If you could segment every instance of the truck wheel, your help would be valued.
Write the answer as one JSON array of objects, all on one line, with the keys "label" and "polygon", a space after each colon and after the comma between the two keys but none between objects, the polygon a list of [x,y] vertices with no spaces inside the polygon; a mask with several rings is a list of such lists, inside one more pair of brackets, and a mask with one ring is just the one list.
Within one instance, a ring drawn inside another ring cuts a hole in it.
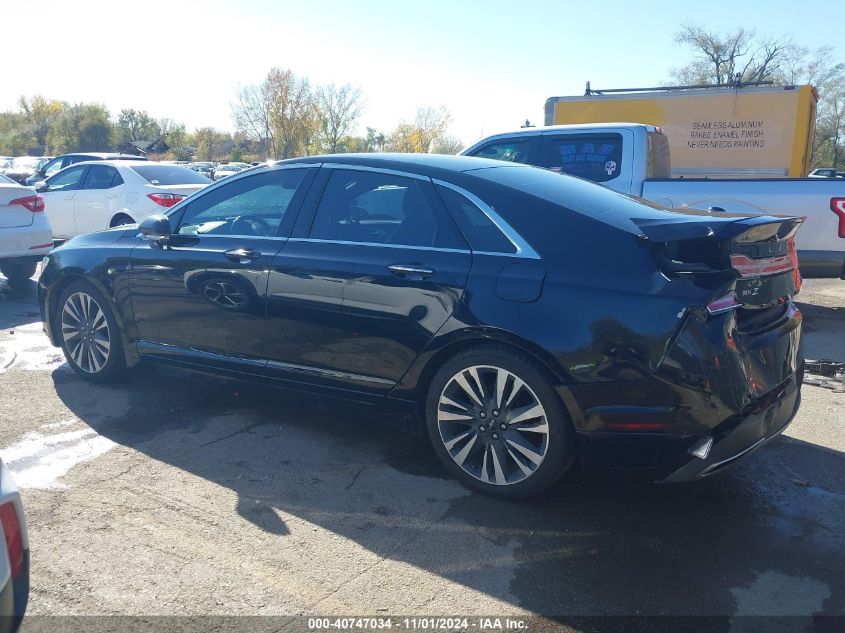
[{"label": "truck wheel", "polygon": [[9,285],[15,288],[24,287],[29,279],[35,274],[37,267],[37,260],[22,262],[11,262],[0,264],[0,272],[8,279]]}]

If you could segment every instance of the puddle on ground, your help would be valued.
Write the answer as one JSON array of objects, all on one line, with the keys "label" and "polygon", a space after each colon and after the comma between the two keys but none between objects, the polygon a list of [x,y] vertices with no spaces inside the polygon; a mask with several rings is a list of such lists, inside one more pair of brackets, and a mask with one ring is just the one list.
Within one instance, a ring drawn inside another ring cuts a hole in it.
[{"label": "puddle on ground", "polygon": [[107,438],[99,435],[89,427],[85,426],[76,430],[67,430],[83,423],[73,419],[41,425],[38,430],[27,433],[21,440],[10,446],[0,450],[0,456],[13,476],[19,488],[49,490],[66,489],[67,485],[60,481],[73,467],[81,463],[93,460],[111,450],[116,444]]}]

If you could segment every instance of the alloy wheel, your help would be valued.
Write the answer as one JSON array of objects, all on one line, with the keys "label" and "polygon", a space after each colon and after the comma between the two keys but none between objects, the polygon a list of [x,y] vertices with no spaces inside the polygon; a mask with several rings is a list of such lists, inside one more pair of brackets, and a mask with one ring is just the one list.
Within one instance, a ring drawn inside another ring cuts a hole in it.
[{"label": "alloy wheel", "polygon": [[108,361],[111,346],[110,331],[104,311],[92,296],[84,292],[77,292],[68,296],[62,309],[61,320],[62,335],[69,355],[75,364],[85,372],[93,374],[101,371]]},{"label": "alloy wheel", "polygon": [[437,415],[438,429],[444,446],[454,462],[471,476],[485,483],[503,486],[523,481],[535,473],[544,461],[549,446],[549,426],[545,410],[535,392],[520,378],[504,368],[486,365],[476,365],[464,369],[454,375],[446,384],[439,398]]}]

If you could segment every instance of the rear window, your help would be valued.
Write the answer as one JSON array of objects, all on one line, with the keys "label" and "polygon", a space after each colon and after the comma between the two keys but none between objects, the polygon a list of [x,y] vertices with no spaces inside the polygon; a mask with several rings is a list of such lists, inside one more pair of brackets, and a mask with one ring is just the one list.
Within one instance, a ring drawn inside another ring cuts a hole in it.
[{"label": "rear window", "polygon": [[[556,173],[549,170],[535,167],[504,166],[473,170],[472,175],[502,185],[513,188],[521,192],[541,199],[637,235],[642,231],[633,219],[642,221],[665,220],[684,215],[694,215],[695,211],[678,212],[665,209],[646,200],[616,192],[606,187]],[[485,200],[509,221],[511,215],[518,213],[519,209],[498,208],[493,200]]]},{"label": "rear window", "polygon": [[657,132],[648,132],[648,155],[647,178],[664,179],[671,177],[671,171],[670,152],[668,139],[663,133]]},{"label": "rear window", "polygon": [[151,184],[158,185],[205,184],[212,182],[209,178],[188,168],[176,165],[154,164],[149,165],[135,166],[130,168]]},{"label": "rear window", "polygon": [[623,140],[621,134],[576,134],[549,138],[546,163],[549,168],[555,171],[572,175],[596,182],[606,182],[617,177],[621,171]]}]

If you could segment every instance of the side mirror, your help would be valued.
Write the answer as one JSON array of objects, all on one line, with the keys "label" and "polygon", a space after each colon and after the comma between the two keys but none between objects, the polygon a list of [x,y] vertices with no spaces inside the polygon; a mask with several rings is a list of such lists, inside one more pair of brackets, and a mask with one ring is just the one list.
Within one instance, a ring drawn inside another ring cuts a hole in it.
[{"label": "side mirror", "polygon": [[41,193],[49,191],[49,186],[46,182],[42,180],[35,183],[34,188],[37,193]]},{"label": "side mirror", "polygon": [[171,229],[169,219],[163,215],[151,215],[139,223],[139,231],[143,239],[149,240],[153,242],[167,242],[171,236]]}]

